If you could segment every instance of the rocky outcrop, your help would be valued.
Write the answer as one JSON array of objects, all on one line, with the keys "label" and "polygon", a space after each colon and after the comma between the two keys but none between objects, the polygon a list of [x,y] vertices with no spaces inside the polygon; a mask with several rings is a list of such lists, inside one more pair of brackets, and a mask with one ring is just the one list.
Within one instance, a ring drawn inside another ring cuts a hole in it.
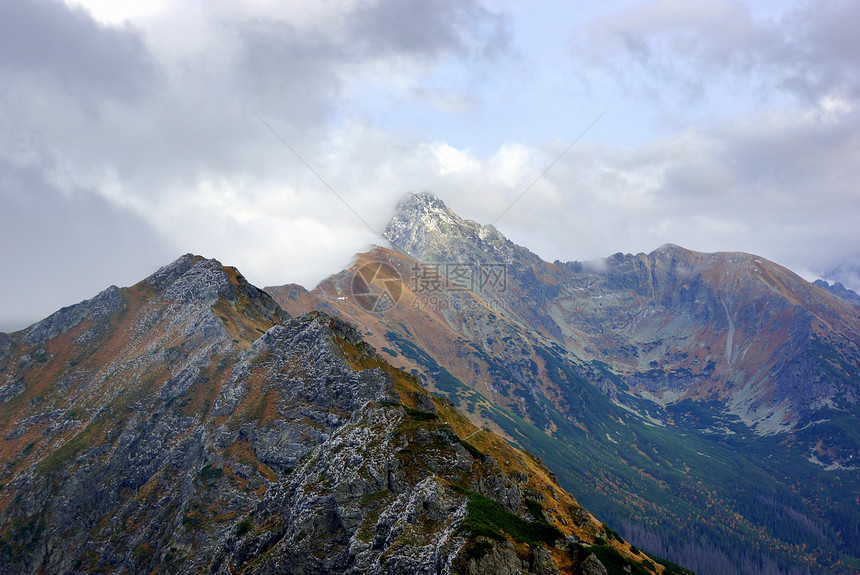
[{"label": "rocky outcrop", "polygon": [[95,297],[76,305],[64,308],[30,327],[23,339],[23,343],[30,345],[37,345],[53,337],[67,332],[85,320],[92,322],[104,319],[120,310],[125,304],[121,291],[116,286],[112,286]]}]

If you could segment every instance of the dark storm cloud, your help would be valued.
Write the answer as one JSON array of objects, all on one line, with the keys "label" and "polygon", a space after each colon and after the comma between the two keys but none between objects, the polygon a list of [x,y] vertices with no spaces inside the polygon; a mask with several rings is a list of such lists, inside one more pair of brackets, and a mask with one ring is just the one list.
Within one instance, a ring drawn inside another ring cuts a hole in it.
[{"label": "dark storm cloud", "polygon": [[307,129],[329,115],[344,84],[336,64],[345,60],[344,46],[334,38],[314,30],[301,30],[287,22],[255,19],[243,22],[224,24],[226,34],[235,44],[227,76],[230,80],[230,89],[262,113],[272,113],[294,125]]},{"label": "dark storm cloud", "polygon": [[129,29],[112,29],[99,25],[84,11],[71,8],[56,0],[5,0],[0,6],[0,72],[10,81],[10,74],[14,74],[16,80],[24,79],[47,84],[46,89],[61,89],[81,99],[134,98],[151,89],[156,72],[140,35]]},{"label": "dark storm cloud", "polygon": [[[0,123],[7,134],[0,156],[23,146],[25,156],[48,156],[75,173],[85,164],[90,172],[115,171],[126,183],[158,190],[175,177],[190,187],[201,174],[229,177],[248,169],[260,169],[261,160],[283,159],[284,152],[254,116],[255,111],[290,129],[289,138],[318,142],[350,85],[403,66],[421,84],[423,66],[443,56],[497,55],[506,48],[507,34],[503,21],[474,2],[364,2],[346,6],[337,19],[302,27],[283,20],[232,14],[227,17],[203,3],[201,44],[183,53],[151,55],[139,32],[130,27],[114,28],[96,23],[88,14],[52,0],[10,0],[0,7],[0,72],[10,89],[0,95]],[[100,104],[107,98],[113,98],[110,108]],[[56,94],[59,85],[67,95]]]},{"label": "dark storm cloud", "polygon": [[380,65],[382,69],[404,66],[419,72],[421,66],[447,56],[482,59],[496,59],[508,49],[510,40],[503,17],[489,12],[475,1],[423,0],[383,0],[359,4],[341,18],[339,25],[301,29],[287,22],[257,19],[222,24],[236,43],[234,63],[231,76],[237,80],[235,84],[249,100],[272,110],[289,110],[288,121],[318,119],[331,112],[351,74],[363,75],[362,66]]},{"label": "dark storm cloud", "polygon": [[45,178],[45,170],[15,166],[0,159],[0,243],[0,269],[4,269],[3,286],[0,301],[0,332],[20,329],[60,308],[93,296],[111,284],[128,285],[136,282],[179,254],[167,248],[138,216],[107,201],[96,194],[79,191],[73,195],[59,190]]},{"label": "dark storm cloud", "polygon": [[[7,0],[0,4],[0,97],[0,239],[0,265],[5,272],[2,300],[0,304],[0,331],[19,329],[59,308],[92,296],[112,283],[134,283],[172,255],[139,217],[93,193],[64,180],[74,179],[55,144],[88,147],[87,134],[74,123],[64,123],[71,116],[88,125],[98,122],[105,104],[122,105],[150,98],[158,73],[139,33],[129,28],[111,29],[94,22],[88,14],[52,0]],[[69,138],[53,142],[58,133]]]}]

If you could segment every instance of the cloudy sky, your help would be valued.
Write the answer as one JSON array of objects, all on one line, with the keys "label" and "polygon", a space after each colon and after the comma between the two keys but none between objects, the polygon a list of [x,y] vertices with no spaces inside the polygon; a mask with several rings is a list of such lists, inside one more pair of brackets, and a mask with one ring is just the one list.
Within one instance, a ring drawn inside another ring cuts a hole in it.
[{"label": "cloudy sky", "polygon": [[[352,255],[374,243],[404,192],[433,191],[463,217],[490,224],[548,260],[592,259],[618,252],[648,252],[669,241],[701,251],[736,250],[756,253],[783,264],[811,279],[860,261],[860,6],[856,0],[773,1],[679,0],[582,2],[497,0],[210,0],[119,2],[109,0],[4,0],[0,6],[0,260],[3,271],[0,330],[15,330],[112,285],[130,285],[184,253],[198,253],[238,267],[258,286],[297,282],[309,287],[348,264]],[[599,121],[506,213],[508,206],[599,116]]]}]

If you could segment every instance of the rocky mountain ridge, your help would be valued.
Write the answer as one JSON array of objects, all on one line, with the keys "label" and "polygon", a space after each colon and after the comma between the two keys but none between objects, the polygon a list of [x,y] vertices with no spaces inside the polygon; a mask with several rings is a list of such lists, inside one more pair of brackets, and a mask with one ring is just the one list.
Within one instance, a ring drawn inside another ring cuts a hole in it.
[{"label": "rocky mountain ridge", "polygon": [[267,294],[249,284],[237,270],[188,254],[131,288],[112,287],[92,299],[64,309],[21,332],[0,335],[0,461],[0,564],[4,573],[198,573],[603,573],[624,567],[646,573],[680,572],[640,553],[582,508],[537,459],[467,421],[448,401],[428,394],[415,378],[385,363],[350,324],[316,311],[292,319]]}]

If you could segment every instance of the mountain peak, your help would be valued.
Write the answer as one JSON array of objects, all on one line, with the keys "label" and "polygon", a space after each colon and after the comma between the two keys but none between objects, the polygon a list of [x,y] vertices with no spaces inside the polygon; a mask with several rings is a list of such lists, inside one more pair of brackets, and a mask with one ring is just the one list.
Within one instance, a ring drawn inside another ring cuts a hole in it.
[{"label": "mountain peak", "polygon": [[422,262],[468,263],[483,262],[509,262],[522,259],[537,260],[537,256],[510,241],[492,225],[483,225],[461,218],[440,199],[429,191],[416,194],[410,193],[402,199],[383,234],[397,249]]},{"label": "mountain peak", "polygon": [[423,259],[435,238],[444,235],[460,235],[459,231],[466,223],[433,194],[428,192],[410,193],[402,198],[383,234],[397,249],[404,251],[417,259]]},{"label": "mountain peak", "polygon": [[399,206],[410,206],[408,205],[424,206],[431,210],[450,212],[450,210],[441,199],[431,192],[426,191],[418,193],[409,193],[401,199]]},{"label": "mountain peak", "polygon": [[236,268],[222,265],[218,260],[188,253],[173,262],[161,268],[140,283],[155,289],[165,300],[181,302],[203,302],[223,298],[231,302],[243,295],[257,298],[261,292],[250,284]]},{"label": "mountain peak", "polygon": [[[90,326],[81,341],[86,342],[90,337],[107,332],[111,316],[135,306],[145,305],[155,309],[165,305],[174,306],[174,317],[182,317],[184,321],[206,325],[215,325],[217,315],[210,308],[221,303],[223,308],[236,308],[245,316],[239,323],[251,318],[261,319],[261,324],[270,323],[283,316],[283,312],[268,294],[250,284],[236,268],[222,265],[219,261],[192,254],[185,254],[130,288],[110,287],[91,299],[63,308],[26,329],[21,340],[25,345],[38,345],[72,330],[82,324]],[[226,337],[227,332],[219,328],[209,334],[217,332]],[[248,332],[255,336],[253,327]]]},{"label": "mountain peak", "polygon": [[655,249],[653,253],[688,253],[691,251],[676,244],[672,243],[666,243]]},{"label": "mountain peak", "polygon": [[196,264],[207,261],[203,256],[187,253],[161,268],[142,281],[159,291],[175,281],[192,268]]},{"label": "mountain peak", "polygon": [[413,243],[405,240],[418,238],[405,238],[409,231],[423,232],[417,235],[423,236],[439,229],[442,224],[448,224],[449,232],[452,227],[458,228],[464,226],[466,222],[450,209],[441,199],[429,192],[411,193],[404,196],[398,204],[394,214],[383,235],[397,246],[408,251],[408,244]]}]

